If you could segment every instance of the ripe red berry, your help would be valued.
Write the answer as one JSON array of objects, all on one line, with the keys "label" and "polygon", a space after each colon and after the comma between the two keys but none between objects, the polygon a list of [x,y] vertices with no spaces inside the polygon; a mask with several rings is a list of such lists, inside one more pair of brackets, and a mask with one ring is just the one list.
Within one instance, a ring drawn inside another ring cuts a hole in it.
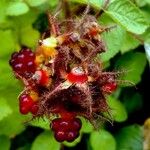
[{"label": "ripe red berry", "polygon": [[10,59],[9,63],[14,71],[15,72],[21,76],[27,78],[31,76],[31,74],[33,74],[35,72],[36,68],[34,61],[35,61],[35,54],[29,49],[23,48],[25,49],[20,50],[19,52],[15,52],[11,55],[11,59]]},{"label": "ripe red berry", "polygon": [[81,128],[81,124],[82,126],[81,120],[78,118],[74,118],[76,119],[72,120],[72,127],[70,127],[74,130],[78,130],[78,132]]},{"label": "ripe red berry", "polygon": [[51,127],[53,131],[56,131],[60,129],[60,123],[62,119],[61,118],[57,118],[53,120],[52,119]]},{"label": "ripe red berry", "polygon": [[29,113],[32,106],[33,106],[34,102],[31,97],[27,94],[22,94],[19,98],[19,104],[20,112],[21,114],[25,114]]},{"label": "ripe red berry", "polygon": [[57,118],[53,120],[51,124],[51,127],[54,132],[56,140],[60,142],[65,141],[65,140],[69,142],[71,142],[76,139],[79,135],[79,131],[81,127],[81,120],[78,118],[69,118],[71,119],[65,118]]},{"label": "ripe red berry", "polygon": [[33,77],[36,81],[38,85],[39,84],[43,86],[49,85],[48,84],[50,80],[50,79],[47,72],[45,71],[47,70],[39,70],[37,71],[36,71]]},{"label": "ripe red berry", "polygon": [[102,90],[107,93],[110,94],[116,90],[117,88],[117,83],[115,82],[111,82],[113,83],[108,83],[102,86]]},{"label": "ripe red berry", "polygon": [[60,130],[61,131],[56,131],[54,135],[56,140],[59,142],[64,142],[62,141],[66,140],[66,133],[65,132]]},{"label": "ripe red berry", "polygon": [[34,115],[36,115],[39,109],[39,107],[37,103],[35,101],[30,110],[30,112]]},{"label": "ripe red berry", "polygon": [[88,80],[88,78],[87,76],[81,67],[77,67],[73,68],[71,72],[67,75],[67,79],[72,83],[81,83],[79,84],[84,83]]},{"label": "ripe red berry", "polygon": [[75,140],[79,135],[79,131],[68,131],[70,132],[66,133],[67,134],[66,139],[66,141],[71,142]]}]

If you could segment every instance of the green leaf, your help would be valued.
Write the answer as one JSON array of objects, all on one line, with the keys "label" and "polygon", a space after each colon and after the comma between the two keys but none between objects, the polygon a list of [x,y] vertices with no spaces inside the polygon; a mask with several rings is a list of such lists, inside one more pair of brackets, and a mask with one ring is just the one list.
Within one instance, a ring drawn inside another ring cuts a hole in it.
[{"label": "green leaf", "polygon": [[134,49],[139,46],[140,42],[132,36],[131,37],[131,33],[130,35],[127,31],[124,36],[125,36],[124,40],[122,44],[121,51],[122,54],[129,51]]},{"label": "green leaf", "polygon": [[102,129],[103,130],[101,130],[98,132],[92,132],[92,134],[90,136],[90,142],[92,149],[93,150],[116,150],[116,142],[114,138],[109,132]]},{"label": "green leaf", "polygon": [[[128,71],[128,73],[124,73],[126,74],[120,76],[120,80],[124,80],[132,82],[135,84],[139,83],[141,79],[141,76],[143,72],[146,65],[146,58],[144,53],[136,52],[130,52],[123,55],[123,56],[118,59],[115,66],[116,70],[124,70]],[[124,86],[126,86],[125,84]]]},{"label": "green leaf", "polygon": [[6,0],[1,0],[0,3],[0,24],[4,22],[6,18],[6,13],[5,12],[7,7],[7,3]]},{"label": "green leaf", "polygon": [[109,5],[108,10],[105,11],[111,18],[119,24],[123,26],[126,30],[137,34],[141,34],[145,32],[145,31],[148,27],[148,24],[144,16],[141,12],[131,1],[127,0],[115,0]]},{"label": "green leaf", "polygon": [[5,55],[7,55],[14,51],[14,50],[16,47],[16,39],[15,39],[12,31],[10,30],[0,30],[0,36],[1,34],[0,39],[0,47],[1,51],[0,56],[1,57]]},{"label": "green leaf", "polygon": [[132,126],[125,127],[120,130],[117,134],[116,136],[117,144],[117,150],[142,150],[143,148],[143,135],[142,128],[138,125],[130,125]]},{"label": "green leaf", "polygon": [[4,118],[8,116],[8,115],[12,113],[12,111],[10,107],[7,103],[6,100],[1,97],[0,98],[0,121]]},{"label": "green leaf", "polygon": [[90,122],[89,122],[83,118],[82,119],[82,125],[81,132],[86,133],[91,133],[94,129]]},{"label": "green leaf", "polygon": [[111,113],[113,120],[114,118],[114,121],[118,122],[122,122],[126,120],[127,118],[127,112],[124,106],[120,101],[115,99],[115,98],[109,96],[108,98],[107,96],[107,101],[108,105],[110,108],[110,115]]},{"label": "green leaf", "polygon": [[25,127],[23,123],[25,120],[25,118],[21,115],[17,113],[12,113],[12,114],[7,117],[6,117],[1,121],[0,122],[0,130],[1,128],[0,133],[0,135],[6,135],[12,137],[16,136],[16,135],[21,133],[24,129],[25,131]]},{"label": "green leaf", "polygon": [[27,26],[32,26],[32,25],[35,21],[37,18],[39,14],[39,12],[34,10],[35,9],[31,9],[28,13],[24,14],[23,15],[14,17],[13,20],[15,22],[15,26],[16,24],[20,26],[22,27],[20,28],[23,28]]},{"label": "green leaf", "polygon": [[41,119],[36,119],[30,122],[30,125],[37,127],[39,127],[45,129],[50,130],[50,121],[46,118],[39,118]]},{"label": "green leaf", "polygon": [[124,93],[124,97],[121,99],[123,99],[123,103],[126,108],[126,110],[129,112],[127,113],[131,113],[141,109],[143,104],[142,97],[139,93],[134,93],[133,91],[129,90]]},{"label": "green leaf", "polygon": [[30,6],[35,7],[39,6],[46,2],[48,0],[25,0]]},{"label": "green leaf", "polygon": [[105,32],[103,35],[103,38],[106,44],[106,49],[107,49],[105,53],[100,54],[98,57],[101,57],[102,61],[104,61],[104,62],[109,60],[111,58],[115,56],[119,51],[123,43],[124,39],[124,33],[125,31],[119,26],[117,26],[117,27],[113,29],[109,32]]},{"label": "green leaf", "polygon": [[16,16],[24,14],[28,12],[29,10],[29,8],[26,3],[22,2],[16,2],[18,1],[14,2],[10,2],[7,8],[6,14],[10,16]]},{"label": "green leaf", "polygon": [[104,5],[104,0],[91,0],[93,1],[85,0],[72,0],[70,1],[75,2],[83,4],[88,4],[89,3],[95,7],[98,8],[102,7],[103,3]]},{"label": "green leaf", "polygon": [[29,47],[34,48],[37,44],[38,41],[40,37],[40,33],[31,26],[30,25],[22,28],[21,29],[21,34],[20,41],[21,39],[21,44],[26,46]]},{"label": "green leaf", "polygon": [[10,147],[11,143],[9,138],[5,136],[0,136],[0,150],[10,150]]},{"label": "green leaf", "polygon": [[136,4],[140,7],[141,7],[145,6],[148,2],[150,0],[141,0],[143,1],[139,0],[135,0]]},{"label": "green leaf", "polygon": [[50,132],[51,131],[46,131],[42,133],[38,136],[37,137],[33,143],[31,150],[60,150],[60,143],[56,142],[53,136]]}]

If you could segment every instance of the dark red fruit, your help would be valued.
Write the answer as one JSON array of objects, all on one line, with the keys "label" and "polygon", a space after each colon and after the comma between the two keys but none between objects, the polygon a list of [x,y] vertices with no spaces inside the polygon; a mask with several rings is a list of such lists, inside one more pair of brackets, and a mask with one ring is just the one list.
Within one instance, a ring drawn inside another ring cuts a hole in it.
[{"label": "dark red fruit", "polygon": [[38,113],[39,107],[37,103],[35,102],[32,106],[30,110],[30,112],[34,115],[36,115]]},{"label": "dark red fruit", "polygon": [[[66,140],[66,133],[64,131],[60,130],[61,131],[56,131],[54,135],[56,140],[59,142],[64,142],[62,141]],[[61,128],[61,127],[60,126],[60,128]]]},{"label": "dark red fruit", "polygon": [[69,142],[71,142],[76,139],[79,135],[79,131],[81,128],[81,120],[78,118],[73,118],[67,119],[69,118],[65,119],[67,118],[57,118],[53,120],[51,124],[51,127],[54,132],[56,140],[60,142],[65,141],[65,140]]},{"label": "dark red fruit", "polygon": [[117,83],[115,82],[111,82],[113,83],[108,83],[102,86],[102,90],[107,93],[110,94],[116,90],[117,88]]},{"label": "dark red fruit", "polygon": [[51,129],[54,131],[56,131],[60,129],[60,123],[62,119],[61,118],[57,118],[53,120],[51,124]]},{"label": "dark red fruit", "polygon": [[67,79],[72,83],[80,83],[78,84],[85,83],[88,79],[88,77],[87,76],[82,69],[83,68],[78,67],[74,67],[76,68],[73,68],[71,72],[67,75]]},{"label": "dark red fruit", "polygon": [[66,133],[67,134],[66,137],[66,141],[71,142],[75,140],[79,135],[79,131],[68,131],[70,132]]},{"label": "dark red fruit", "polygon": [[25,48],[19,51],[20,52],[15,52],[11,55],[11,59],[10,59],[9,63],[13,70],[19,75],[26,78],[30,77],[35,71],[36,69],[35,62],[34,64],[35,58],[35,54],[29,49],[25,49]]},{"label": "dark red fruit", "polygon": [[71,125],[72,130],[78,130],[78,132],[81,128],[81,124],[82,126],[81,120],[79,118],[75,118],[72,122],[72,127]]},{"label": "dark red fruit", "polygon": [[25,114],[29,113],[32,106],[33,106],[34,102],[31,97],[27,94],[22,94],[19,98],[19,104],[20,112],[21,114]]}]

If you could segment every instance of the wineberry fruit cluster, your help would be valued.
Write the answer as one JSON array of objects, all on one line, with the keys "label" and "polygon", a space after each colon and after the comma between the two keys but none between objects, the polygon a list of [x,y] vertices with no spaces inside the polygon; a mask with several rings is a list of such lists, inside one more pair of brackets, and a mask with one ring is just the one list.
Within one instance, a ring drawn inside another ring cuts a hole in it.
[{"label": "wineberry fruit cluster", "polygon": [[11,57],[10,62],[9,62],[15,72],[19,75],[23,77],[27,78],[32,75],[35,71],[36,68],[34,60],[35,60],[35,55],[31,50],[26,48],[27,49],[23,48],[22,50],[18,52],[14,52]]},{"label": "wineberry fruit cluster", "polygon": [[38,109],[38,104],[37,103],[30,95],[26,94],[25,95],[24,93],[20,95],[19,100],[19,104],[20,112],[23,114],[28,114],[30,112],[34,115],[37,113]]},{"label": "wineberry fruit cluster", "polygon": [[[101,118],[104,118],[104,112],[108,112],[109,108],[105,97],[115,91],[117,87],[116,78],[118,74],[114,72],[107,72],[103,70],[101,60],[96,58],[98,54],[105,52],[105,45],[100,35],[105,31],[105,28],[100,26],[94,16],[86,15],[80,19],[69,19],[65,24],[60,22],[54,17],[48,14],[51,27],[50,26],[51,31],[50,35],[44,34],[43,38],[40,41],[33,53],[29,48],[23,48],[19,51],[13,53],[10,59],[10,65],[16,77],[24,83],[24,89],[19,98],[19,103],[20,113],[24,115],[31,113],[34,118],[45,117],[45,116],[50,119],[52,118],[51,127],[54,132],[54,135],[57,141],[61,142],[66,141],[70,142],[74,140],[79,136],[79,132],[82,124],[78,116],[83,117],[91,122],[96,127]],[[69,21],[69,27],[67,24]]]},{"label": "wineberry fruit cluster", "polygon": [[66,140],[66,141],[71,142],[75,140],[79,135],[79,131],[81,127],[81,122],[79,118],[56,118],[58,119],[54,119],[51,124],[51,127],[54,132],[54,135],[57,141],[62,142]]}]

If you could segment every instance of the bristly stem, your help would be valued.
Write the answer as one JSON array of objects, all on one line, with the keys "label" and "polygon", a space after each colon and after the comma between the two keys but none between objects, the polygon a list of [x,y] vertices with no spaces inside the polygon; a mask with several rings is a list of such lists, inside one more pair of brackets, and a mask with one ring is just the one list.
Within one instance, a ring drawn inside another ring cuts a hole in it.
[{"label": "bristly stem", "polygon": [[63,1],[63,5],[64,9],[65,17],[67,19],[71,18],[72,14],[70,10],[70,7],[67,0],[61,0]]},{"label": "bristly stem", "polygon": [[47,11],[48,20],[50,31],[50,35],[55,36],[59,35],[60,33],[58,25],[55,18],[51,15],[50,11]]}]

